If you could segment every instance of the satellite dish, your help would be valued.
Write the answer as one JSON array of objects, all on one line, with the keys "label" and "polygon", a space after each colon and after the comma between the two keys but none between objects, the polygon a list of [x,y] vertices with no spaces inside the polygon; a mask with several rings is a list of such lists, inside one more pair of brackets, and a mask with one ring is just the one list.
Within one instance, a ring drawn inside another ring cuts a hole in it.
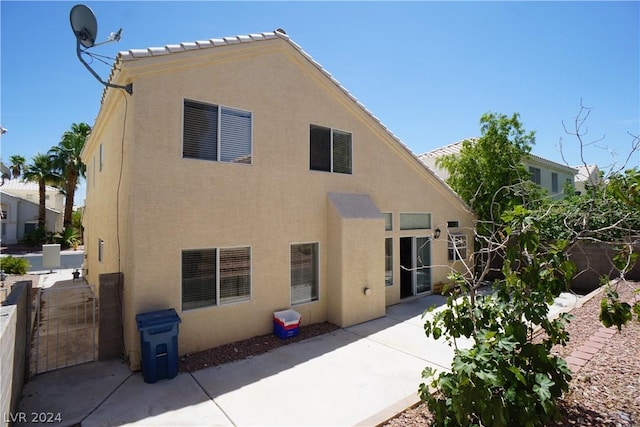
[{"label": "satellite dish", "polygon": [[[97,21],[95,16],[90,8],[82,4],[78,4],[73,7],[70,12],[70,21],[72,29],[77,41],[76,51],[78,59],[97,80],[105,86],[114,88],[123,89],[131,95],[133,93],[132,82],[124,86],[113,84],[103,80],[89,65],[82,57],[82,53],[94,58],[96,57],[88,51],[88,49],[102,44],[120,40],[122,29],[115,33],[111,33],[107,41],[95,44],[97,33]],[[80,49],[82,45],[85,50]]]},{"label": "satellite dish", "polygon": [[83,45],[86,48],[90,48],[94,46],[97,34],[97,21],[94,14],[90,8],[82,4],[78,4],[71,9],[70,16],[70,21],[72,29],[79,43]]}]

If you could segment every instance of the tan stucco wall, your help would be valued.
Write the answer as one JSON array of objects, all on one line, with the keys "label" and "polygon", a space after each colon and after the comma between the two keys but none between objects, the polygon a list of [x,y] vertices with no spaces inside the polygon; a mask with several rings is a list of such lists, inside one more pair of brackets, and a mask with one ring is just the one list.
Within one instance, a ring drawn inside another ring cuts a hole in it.
[{"label": "tan stucco wall", "polygon": [[[431,235],[433,230],[399,231],[399,212],[431,212],[433,227],[446,225],[446,220],[459,220],[461,227],[472,228],[472,218],[463,205],[412,156],[352,101],[283,39],[144,59],[123,64],[125,75],[134,79],[134,95],[129,97],[122,178],[119,171],[124,103],[120,94],[110,90],[84,155],[91,176],[91,159],[98,154],[98,144],[104,143],[105,167],[88,186],[86,224],[89,282],[96,283],[97,274],[118,271],[117,257],[125,277],[125,343],[132,368],[137,369],[140,355],[135,313],[174,307],[182,318],[179,339],[180,353],[192,352],[272,331],[272,312],[290,307],[290,244],[318,242],[320,255],[319,301],[292,307],[303,315],[303,325],[329,320],[331,279],[353,280],[353,294],[345,290],[341,297],[348,304],[363,296],[361,280],[370,280],[375,290],[368,298],[375,301],[383,291],[387,306],[400,300],[399,280],[398,237],[407,235]],[[251,246],[252,256],[252,299],[245,303],[181,311],[181,250],[232,246]],[[253,165],[247,165],[182,159],[182,114],[184,98],[248,110],[253,113]],[[340,258],[347,259],[369,253],[372,259],[361,269],[343,265],[339,273],[334,270],[327,194],[331,192],[368,194],[381,212],[393,212],[394,230],[384,232],[384,219],[353,227],[340,221],[346,231],[342,237]],[[353,133],[353,175],[309,171],[309,125],[313,123]],[[394,237],[394,286],[382,289],[384,282],[384,237]],[[432,263],[448,266],[445,237],[433,242]],[[115,192],[119,181],[121,186],[119,235],[120,253],[116,250]],[[96,247],[98,237],[105,236],[105,262],[96,263]],[[449,269],[434,268],[432,282],[446,279]],[[350,318],[341,316],[345,323],[368,320],[364,317]],[[370,316],[382,316],[379,303]]]},{"label": "tan stucco wall", "polygon": [[384,258],[384,218],[346,218],[340,215],[333,205],[329,202],[328,219],[328,260],[329,264],[327,285],[328,289],[328,321],[343,327],[384,316],[386,303],[384,272],[384,264],[379,261]]}]

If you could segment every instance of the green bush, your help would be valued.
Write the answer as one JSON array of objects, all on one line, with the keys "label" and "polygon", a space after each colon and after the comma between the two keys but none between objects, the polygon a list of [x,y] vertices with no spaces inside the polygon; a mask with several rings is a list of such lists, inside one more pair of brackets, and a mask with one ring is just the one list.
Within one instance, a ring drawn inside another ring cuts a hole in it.
[{"label": "green bush", "polygon": [[[565,255],[566,241],[544,247],[538,239],[539,231],[535,226],[535,220],[526,210],[519,208],[502,217],[509,225],[504,231],[505,262],[502,271],[504,279],[496,282],[494,292],[484,297],[475,293],[476,286],[466,282],[459,274],[454,278],[460,289],[448,298],[445,309],[434,314],[424,325],[426,335],[438,339],[443,336],[454,348],[454,356],[450,372],[437,372],[428,366],[423,372],[424,381],[419,388],[420,397],[428,404],[438,426],[543,426],[560,418],[558,400],[568,389],[571,373],[565,361],[551,353],[553,345],[566,345],[569,337],[564,327],[572,315],[562,313],[555,321],[548,318],[549,306],[562,291],[566,290],[577,268]],[[539,325],[543,332],[538,342],[533,339],[535,325]],[[470,347],[457,345],[465,337]],[[439,392],[432,395],[433,388]]]},{"label": "green bush", "polygon": [[8,274],[25,275],[30,264],[23,258],[16,258],[12,256],[8,256],[0,258],[0,267],[4,272]]},{"label": "green bush", "polygon": [[67,227],[61,232],[56,234],[56,242],[61,244],[62,249],[67,249],[78,244],[79,242],[80,236],[76,229],[72,227]]}]

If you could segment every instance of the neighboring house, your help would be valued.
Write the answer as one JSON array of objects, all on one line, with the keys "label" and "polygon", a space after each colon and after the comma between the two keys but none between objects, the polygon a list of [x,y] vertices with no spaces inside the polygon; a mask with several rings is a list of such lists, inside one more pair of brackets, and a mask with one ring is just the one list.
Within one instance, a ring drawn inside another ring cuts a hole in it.
[{"label": "neighboring house", "polygon": [[122,304],[124,343],[132,370],[140,366],[139,336],[135,314],[174,307],[180,316],[179,353],[189,353],[273,331],[273,312],[291,307],[302,315],[302,325],[328,321],[343,327],[384,316],[386,307],[408,297],[429,293],[435,284],[445,282],[452,269],[463,271],[461,260],[471,257],[474,219],[467,205],[341,85],[283,32],[273,32],[119,52],[110,77],[111,84],[133,84],[133,95],[109,88],[104,91],[101,108],[82,155],[87,171],[87,194],[83,222],[85,229],[85,277],[97,293],[107,274],[121,272],[124,279]]},{"label": "neighboring house", "polygon": [[594,164],[590,165],[584,165],[576,166],[577,173],[575,179],[575,186],[576,192],[578,192],[585,195],[587,186],[594,186],[600,183],[602,179],[600,171],[597,165]]},{"label": "neighboring house", "polygon": [[[2,216],[1,240],[3,244],[16,244],[23,240],[25,234],[35,230],[38,225],[39,195],[38,184],[31,182],[23,182],[18,179],[5,179],[0,187],[0,201]],[[57,232],[62,230],[63,226],[64,195],[56,188],[47,186],[45,196],[46,216],[45,224],[48,231]]]},{"label": "neighboring house", "polygon": [[[546,159],[529,153],[523,161],[523,166],[528,170],[531,175],[531,180],[547,190],[550,196],[557,198],[562,198],[563,194],[564,186],[568,184],[575,188],[574,176],[577,172],[576,169]],[[439,176],[445,181],[449,178],[449,172],[444,168],[436,165],[436,160],[441,157],[446,155],[459,153],[462,148],[462,141],[444,146],[420,155],[419,158]],[[472,141],[476,138],[468,138]]]}]

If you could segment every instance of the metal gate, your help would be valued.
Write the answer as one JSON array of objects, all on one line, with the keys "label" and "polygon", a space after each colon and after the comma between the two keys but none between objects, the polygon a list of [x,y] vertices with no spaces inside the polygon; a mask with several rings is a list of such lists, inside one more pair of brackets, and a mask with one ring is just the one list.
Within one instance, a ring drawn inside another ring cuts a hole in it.
[{"label": "metal gate", "polygon": [[36,304],[37,305],[30,363],[30,374],[32,375],[95,360],[97,348],[96,317],[96,301],[90,286],[83,280],[57,282],[53,287],[40,289]]}]

